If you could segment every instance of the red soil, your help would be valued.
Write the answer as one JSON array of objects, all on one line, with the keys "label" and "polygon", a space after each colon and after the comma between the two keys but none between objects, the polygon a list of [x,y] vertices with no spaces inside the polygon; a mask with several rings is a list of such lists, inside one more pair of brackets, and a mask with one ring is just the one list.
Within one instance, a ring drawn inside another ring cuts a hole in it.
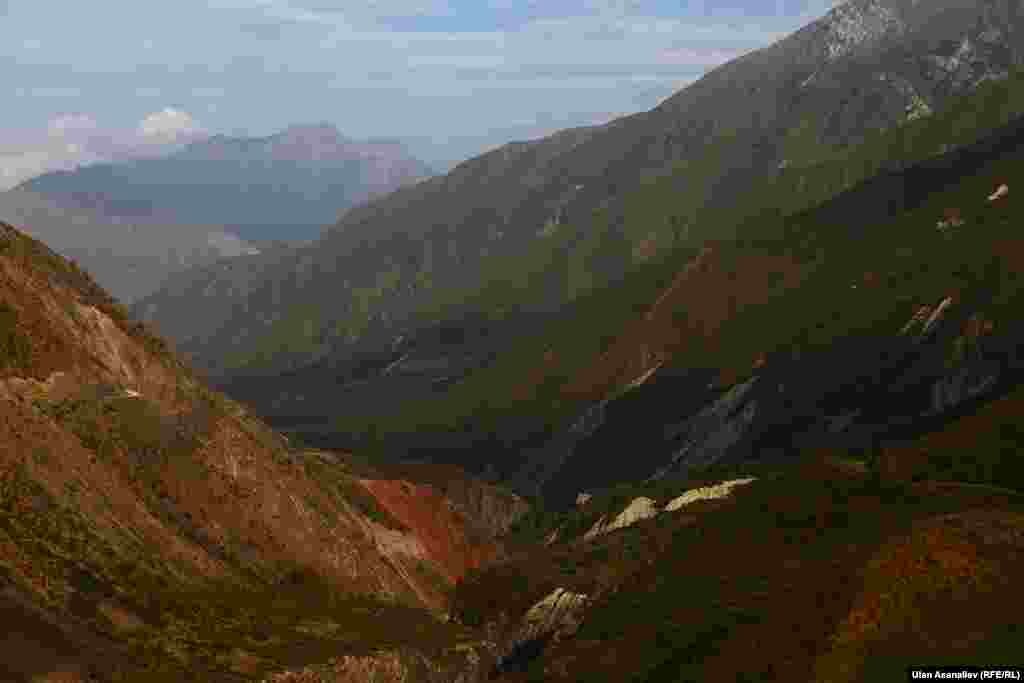
[{"label": "red soil", "polygon": [[421,541],[429,556],[443,571],[447,579],[453,583],[464,577],[469,570],[479,567],[497,556],[499,547],[493,542],[475,542],[469,539],[466,532],[466,521],[452,507],[448,499],[432,486],[415,484],[400,480],[360,480],[364,487],[374,495],[381,507],[407,527]]}]

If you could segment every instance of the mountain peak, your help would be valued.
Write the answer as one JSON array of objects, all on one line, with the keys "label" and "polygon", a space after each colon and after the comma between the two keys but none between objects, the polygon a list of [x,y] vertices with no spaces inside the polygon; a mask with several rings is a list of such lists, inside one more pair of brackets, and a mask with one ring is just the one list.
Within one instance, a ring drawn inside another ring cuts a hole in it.
[{"label": "mountain peak", "polygon": [[328,143],[341,144],[349,141],[340,132],[334,124],[324,121],[320,122],[288,125],[281,133],[276,136],[285,140],[296,142],[304,142],[324,144]]}]

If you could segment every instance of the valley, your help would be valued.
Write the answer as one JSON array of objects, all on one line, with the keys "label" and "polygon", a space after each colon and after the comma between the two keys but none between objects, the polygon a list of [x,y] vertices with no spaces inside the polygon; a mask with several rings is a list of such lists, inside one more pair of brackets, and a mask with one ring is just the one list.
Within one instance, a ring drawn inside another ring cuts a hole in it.
[{"label": "valley", "polygon": [[[1024,208],[1024,27],[1019,0],[849,0],[796,31],[715,67],[650,110],[495,148],[435,176],[396,142],[344,138],[331,123],[293,126],[271,136],[208,135],[162,157],[45,172],[0,196],[0,370],[0,680],[16,682],[504,683],[861,682],[904,679],[910,666],[1019,666],[1021,578],[1024,574]],[[129,231],[132,210],[149,217]]]}]

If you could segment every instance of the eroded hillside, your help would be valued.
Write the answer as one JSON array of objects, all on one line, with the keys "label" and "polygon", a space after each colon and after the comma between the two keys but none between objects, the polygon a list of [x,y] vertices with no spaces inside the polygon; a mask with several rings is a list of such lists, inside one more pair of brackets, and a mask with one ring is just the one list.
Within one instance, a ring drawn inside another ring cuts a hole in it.
[{"label": "eroded hillside", "polygon": [[[136,323],[82,271],[8,224],[0,226],[0,570],[2,610],[24,626],[0,639],[0,676],[6,680],[252,680],[291,667],[316,665],[350,654],[353,662],[379,649],[410,653],[438,671],[466,654],[454,650],[469,632],[441,622],[448,587],[468,570],[503,553],[491,528],[506,527],[526,506],[514,497],[477,482],[460,485],[473,493],[454,503],[437,487],[368,468],[348,455],[295,449],[236,404],[203,386],[148,329]],[[473,503],[495,509],[490,528],[465,521]]]}]

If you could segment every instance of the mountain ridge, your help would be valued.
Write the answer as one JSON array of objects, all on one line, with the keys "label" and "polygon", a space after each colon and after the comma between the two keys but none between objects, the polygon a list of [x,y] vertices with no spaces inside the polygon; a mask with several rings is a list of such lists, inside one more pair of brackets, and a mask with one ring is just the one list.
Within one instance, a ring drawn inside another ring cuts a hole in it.
[{"label": "mountain ridge", "polygon": [[333,223],[344,210],[375,195],[432,175],[431,168],[412,158],[400,143],[364,143],[344,137],[332,123],[295,125],[265,137],[239,137],[216,135],[192,142],[164,156],[82,166],[75,170],[47,173],[19,184],[18,189],[34,191],[67,208],[88,208],[109,217],[155,218],[168,223],[215,224],[244,238],[301,242],[317,236],[323,225]]}]

